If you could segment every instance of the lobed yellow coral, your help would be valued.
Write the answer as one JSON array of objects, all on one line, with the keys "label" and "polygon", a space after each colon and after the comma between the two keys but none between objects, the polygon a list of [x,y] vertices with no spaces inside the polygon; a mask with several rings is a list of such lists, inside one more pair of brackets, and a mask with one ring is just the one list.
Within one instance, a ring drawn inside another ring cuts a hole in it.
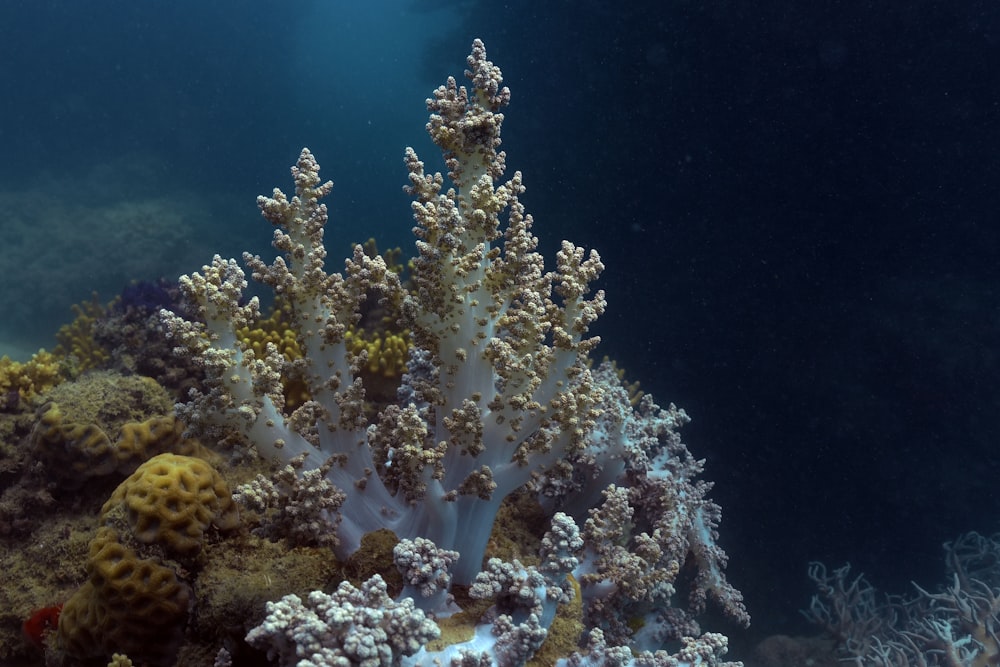
[{"label": "lobed yellow coral", "polygon": [[16,391],[19,400],[29,400],[63,382],[65,378],[60,360],[57,356],[44,350],[37,351],[28,362],[19,362],[11,360],[7,355],[0,358],[0,396],[6,396]]},{"label": "lobed yellow coral", "polygon": [[201,459],[166,453],[154,457],[142,465],[119,486],[102,508],[102,520],[110,520],[118,510],[136,539],[145,544],[157,544],[176,557],[191,557],[200,550],[205,532],[213,525],[223,531],[234,529],[239,523],[238,512],[227,484],[213,467]]},{"label": "lobed yellow coral", "polygon": [[109,474],[115,471],[127,474],[132,472],[143,462],[158,454],[167,452],[209,459],[213,455],[196,440],[184,438],[184,425],[173,416],[155,416],[141,422],[128,422],[122,425],[116,440],[112,441],[103,428],[94,422],[75,422],[67,418],[59,404],[53,402],[46,404],[32,434],[32,441],[39,458],[49,463],[52,474],[62,477],[71,485],[82,485],[87,478]]},{"label": "lobed yellow coral", "polygon": [[[267,353],[267,344],[273,344],[286,361],[291,362],[302,358],[303,354],[296,334],[291,325],[291,308],[285,301],[279,298],[275,302],[268,317],[257,321],[252,329],[246,326],[240,328],[237,332],[238,337],[259,358],[263,358]],[[283,375],[282,382],[286,409],[291,412],[308,401],[310,397],[307,387],[301,379],[290,375]]]},{"label": "lobed yellow coral", "polygon": [[[378,384],[377,378],[398,381],[405,371],[410,347],[411,332],[407,329],[394,331],[401,314],[400,292],[390,295],[371,295],[366,299],[360,324],[349,329],[345,336],[348,348],[355,355],[365,354],[367,359],[360,369],[366,388],[374,381]],[[370,238],[363,246],[365,254],[370,257],[382,256],[388,271],[402,276],[412,264],[412,259],[405,265],[402,260],[402,250],[398,247],[379,253],[374,239]]]},{"label": "lobed yellow coral", "polygon": [[101,510],[100,527],[90,545],[87,569],[88,579],[64,605],[55,637],[55,648],[71,657],[81,659],[106,656],[122,651],[145,664],[172,665],[184,635],[185,622],[194,596],[180,569],[163,557],[191,557],[199,552],[210,525],[224,531],[236,528],[239,518],[228,487],[216,470],[200,459],[168,454],[160,454],[139,467],[133,475],[121,483]]},{"label": "lobed yellow coral", "polygon": [[180,579],[174,570],[150,558],[142,558],[133,550],[121,544],[118,532],[109,526],[100,527],[91,543],[87,569],[88,579],[65,604],[60,615],[55,644],[59,651],[76,658],[104,657],[118,651],[140,656],[151,664],[169,664],[183,637],[183,627],[193,596],[190,586]]},{"label": "lobed yellow coral", "polygon": [[295,332],[292,327],[291,312],[290,306],[283,300],[277,299],[268,317],[257,321],[254,328],[242,327],[236,332],[240,340],[261,359],[266,353],[267,344],[272,343],[288,362],[302,357],[302,352]]}]

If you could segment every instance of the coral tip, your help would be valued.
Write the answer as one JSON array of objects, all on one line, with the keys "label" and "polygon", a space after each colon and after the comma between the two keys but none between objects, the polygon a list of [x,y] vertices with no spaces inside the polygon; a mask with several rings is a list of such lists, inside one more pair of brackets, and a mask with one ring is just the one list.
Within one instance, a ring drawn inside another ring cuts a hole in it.
[{"label": "coral tip", "polygon": [[25,637],[37,647],[42,649],[45,634],[57,626],[60,613],[64,605],[60,604],[53,606],[43,608],[35,612],[24,622],[22,627]]}]

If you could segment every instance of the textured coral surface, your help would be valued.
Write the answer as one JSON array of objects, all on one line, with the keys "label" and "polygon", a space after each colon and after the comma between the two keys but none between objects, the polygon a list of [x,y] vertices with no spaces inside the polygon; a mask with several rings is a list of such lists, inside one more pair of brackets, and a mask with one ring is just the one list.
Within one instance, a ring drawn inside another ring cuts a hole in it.
[{"label": "textured coral surface", "polygon": [[191,557],[200,550],[205,533],[211,526],[223,531],[235,529],[239,522],[238,512],[227,485],[216,470],[200,459],[167,453],[155,456],[141,466],[117,488],[102,509],[102,521],[110,522],[116,518],[124,520],[135,539],[144,544],[162,546],[171,557]]}]

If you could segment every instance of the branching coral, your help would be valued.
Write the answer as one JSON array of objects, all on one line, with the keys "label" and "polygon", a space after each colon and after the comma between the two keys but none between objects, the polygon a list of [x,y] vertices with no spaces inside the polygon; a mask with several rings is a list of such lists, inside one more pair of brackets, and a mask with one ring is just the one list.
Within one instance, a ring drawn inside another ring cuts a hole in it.
[{"label": "branching coral", "polygon": [[889,667],[906,664],[957,667],[984,667],[997,664],[1000,659],[1000,535],[985,536],[972,532],[944,545],[950,582],[933,593],[915,584],[916,594],[906,597],[887,595],[881,598],[863,575],[851,576],[849,564],[829,572],[820,562],[810,564],[809,576],[817,584],[819,591],[804,614],[831,634],[837,641],[844,659],[866,667]]},{"label": "branching coral", "polygon": [[65,380],[65,373],[58,356],[40,349],[28,362],[13,361],[7,356],[0,357],[0,409],[16,409],[21,401],[29,400],[50,389]]},{"label": "branching coral", "polygon": [[333,462],[329,461],[322,467],[298,473],[305,458],[301,455],[269,478],[260,475],[252,481],[238,488],[233,496],[237,503],[262,515],[260,526],[254,529],[255,534],[274,539],[287,538],[292,545],[315,545],[336,546],[336,522],[339,518],[338,510],[345,498],[345,494],[332,485],[325,476]]},{"label": "branching coral", "polygon": [[[431,586],[428,609],[446,601],[449,583],[466,585],[495,603],[471,640],[435,653],[379,653],[389,662],[339,661],[344,664],[446,663],[520,665],[544,643],[558,603],[575,594],[570,575],[581,579],[588,617],[604,643],[630,644],[629,615],[642,618],[673,603],[674,583],[682,566],[690,563],[690,613],[697,613],[711,596],[739,621],[749,620],[739,596],[722,575],[725,557],[715,544],[719,508],[705,498],[709,485],[696,479],[702,470],[675,433],[688,417],[672,406],[663,411],[645,396],[636,412],[610,365],[593,371],[588,356],[599,341],[587,332],[606,307],[604,293],[590,288],[604,268],[599,255],[563,241],[553,269],[547,271],[520,196],[525,191],[520,171],[507,178],[499,134],[510,94],[478,39],[468,59],[470,88],[451,78],[428,101],[428,132],[443,154],[448,174],[429,173],[412,148],[405,152],[417,243],[408,286],[379,258],[358,245],[340,273],[326,273],[324,235],[328,219],[323,199],[331,190],[311,152],[305,148],[292,172],[296,194],[257,198],[264,217],[275,226],[273,246],[281,253],[272,263],[246,253],[243,258],[254,279],[280,294],[303,356],[290,361],[272,344],[253,350],[238,335],[260,317],[257,298],[244,299],[246,276],[236,261],[219,258],[179,282],[200,316],[192,322],[165,310],[160,314],[180,353],[197,359],[206,371],[205,391],[195,391],[177,411],[193,430],[211,440],[241,433],[263,456],[282,463],[301,461],[303,475],[319,469],[344,495],[335,529],[338,556],[349,557],[367,532],[388,528],[403,541],[399,559],[412,587]],[[366,411],[365,354],[359,354],[348,333],[374,301],[400,313],[399,327],[410,332],[411,349],[397,399],[370,418]],[[525,486],[538,493],[552,522],[538,567],[484,560],[491,529],[503,499]],[[311,399],[286,416],[281,380],[290,375],[303,379]],[[258,646],[290,636],[274,624],[299,622],[286,614],[250,634]],[[716,663],[725,645],[713,639],[696,664]],[[689,645],[694,639],[647,632],[642,646],[676,638]],[[313,614],[290,600],[288,614]],[[273,644],[284,661],[292,649]]]},{"label": "branching coral", "polygon": [[266,620],[247,636],[249,644],[266,650],[270,658],[277,658],[281,667],[326,667],[332,665],[364,665],[368,667],[396,667],[403,657],[413,655],[427,642],[439,636],[440,630],[408,598],[398,603],[388,596],[385,582],[376,574],[358,589],[344,581],[331,596],[318,591],[311,593],[305,604],[298,596],[288,595],[278,602],[268,602]]}]

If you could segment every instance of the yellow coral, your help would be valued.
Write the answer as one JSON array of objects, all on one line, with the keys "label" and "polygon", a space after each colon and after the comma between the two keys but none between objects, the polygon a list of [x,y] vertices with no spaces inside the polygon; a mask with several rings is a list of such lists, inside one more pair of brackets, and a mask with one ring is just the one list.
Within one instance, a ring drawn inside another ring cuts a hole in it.
[{"label": "yellow coral", "polygon": [[87,569],[88,579],[65,604],[61,612],[55,643],[60,650],[75,658],[99,657],[122,651],[138,656],[152,664],[172,664],[172,658],[183,638],[184,623],[192,600],[192,589],[171,569],[152,559],[139,557],[135,551],[121,544],[119,534],[113,528],[105,526],[99,529],[91,543]]},{"label": "yellow coral", "polygon": [[201,458],[210,458],[210,453],[203,449],[198,441],[184,437],[184,425],[173,416],[156,416],[141,422],[128,422],[122,426],[116,445],[119,470],[147,460],[153,456],[162,453],[170,453]]},{"label": "yellow coral", "polygon": [[361,371],[374,375],[379,375],[383,377],[398,379],[405,370],[407,358],[409,353],[409,332],[395,333],[385,332],[384,336],[378,332],[370,334],[353,330],[348,330],[345,335],[346,344],[354,355],[366,354],[367,360]]},{"label": "yellow coral", "polygon": [[96,340],[94,334],[97,321],[106,315],[108,309],[99,302],[97,294],[93,293],[91,300],[71,306],[76,318],[71,323],[61,326],[55,337],[59,343],[54,350],[55,355],[72,359],[75,372],[81,372],[102,367],[111,356]]},{"label": "yellow coral", "polygon": [[286,360],[291,361],[302,357],[302,352],[296,334],[292,327],[292,323],[290,306],[283,300],[278,299],[275,303],[268,317],[257,321],[254,328],[242,327],[237,333],[241,341],[259,357],[263,357],[266,353],[267,343],[273,343]]},{"label": "yellow coral", "polygon": [[29,400],[64,381],[65,377],[60,361],[57,356],[42,349],[28,361],[23,363],[11,360],[7,355],[0,358],[0,396],[5,396],[16,391],[20,400]]},{"label": "yellow coral", "polygon": [[[290,306],[283,300],[277,299],[268,317],[258,321],[253,329],[245,326],[236,332],[244,345],[250,349],[260,358],[267,354],[267,344],[273,344],[287,362],[302,358],[303,354],[297,336],[292,328]],[[282,377],[286,410],[291,411],[299,407],[311,398],[305,383],[300,378],[290,377]]]},{"label": "yellow coral", "polygon": [[122,516],[136,539],[145,544],[157,544],[176,557],[193,556],[201,549],[204,534],[212,524],[222,531],[234,529],[238,524],[238,513],[227,485],[215,469],[200,459],[167,453],[154,457],[142,465],[119,486],[102,508],[102,519],[113,520],[117,511]]},{"label": "yellow coral", "polygon": [[100,527],[90,545],[87,567],[88,579],[64,605],[55,637],[56,647],[70,657],[84,659],[124,652],[143,664],[172,665],[184,636],[185,623],[193,598],[192,588],[184,579],[185,573],[162,558],[191,556],[200,551],[206,530],[213,524],[222,531],[237,527],[238,516],[227,485],[211,466],[199,459],[162,453],[139,467],[133,475],[121,483],[101,510]]},{"label": "yellow coral", "polygon": [[[405,369],[409,352],[410,336],[409,331],[390,332],[394,320],[390,317],[382,317],[376,326],[369,329],[351,326],[345,336],[347,347],[354,355],[366,354],[366,360],[361,369],[361,374],[370,398],[381,399],[384,393],[384,385],[398,382]],[[267,317],[256,322],[253,328],[243,327],[236,332],[242,343],[260,358],[266,354],[268,344],[274,344],[278,352],[289,362],[302,358],[303,353],[294,329],[290,306],[279,298]],[[311,398],[305,382],[294,375],[287,375],[282,378],[286,411],[291,412]],[[384,253],[386,259],[398,262],[398,253]],[[373,242],[369,240],[366,251],[375,252]],[[389,398],[394,396],[395,384],[393,384]],[[403,271],[402,266],[397,264],[396,269]]]},{"label": "yellow coral", "polygon": [[52,474],[64,477],[69,484],[81,485],[90,477],[109,474],[115,471],[127,474],[132,472],[143,462],[158,454],[167,452],[210,459],[214,456],[197,441],[183,437],[184,425],[172,416],[155,416],[141,422],[128,422],[122,425],[117,439],[113,441],[98,424],[91,422],[78,423],[67,419],[59,404],[53,402],[46,404],[32,434],[32,441],[39,458],[48,463]]}]

